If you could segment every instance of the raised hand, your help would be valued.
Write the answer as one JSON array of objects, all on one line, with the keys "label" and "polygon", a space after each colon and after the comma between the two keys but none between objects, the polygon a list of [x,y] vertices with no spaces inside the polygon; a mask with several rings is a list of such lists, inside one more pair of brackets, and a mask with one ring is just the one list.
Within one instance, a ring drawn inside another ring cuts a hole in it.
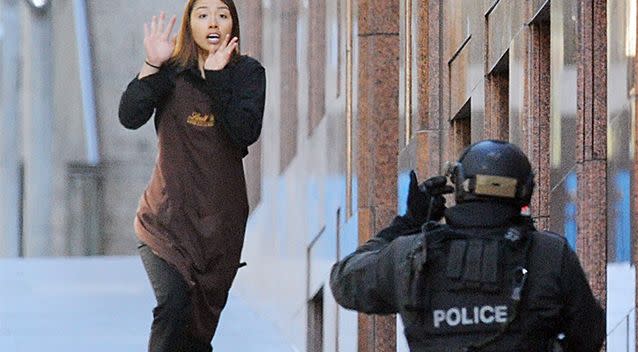
[{"label": "raised hand", "polygon": [[175,35],[171,36],[172,31],[176,21],[176,16],[172,16],[167,25],[164,24],[166,17],[165,13],[161,12],[158,19],[158,17],[153,15],[150,25],[148,23],[144,23],[144,45],[146,52],[146,61],[151,65],[159,67],[167,61],[171,56],[175,47],[176,39]]},{"label": "raised hand", "polygon": [[234,37],[230,41],[230,34],[227,34],[224,40],[215,52],[209,54],[204,64],[204,69],[209,70],[221,70],[227,65],[231,58],[233,53],[237,50],[238,46],[238,38]]},{"label": "raised hand", "polygon": [[410,175],[410,180],[407,203],[407,215],[420,224],[430,221],[438,221],[443,217],[445,208],[445,199],[443,195],[454,191],[453,187],[448,185],[446,177],[442,176],[437,176],[429,178],[425,182],[418,184],[417,178],[415,173],[411,170]]}]

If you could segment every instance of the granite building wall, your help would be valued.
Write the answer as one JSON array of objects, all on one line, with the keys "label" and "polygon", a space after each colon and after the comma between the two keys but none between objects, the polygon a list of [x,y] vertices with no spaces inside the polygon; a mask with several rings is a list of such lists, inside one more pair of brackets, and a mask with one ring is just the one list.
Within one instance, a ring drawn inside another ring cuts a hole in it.
[{"label": "granite building wall", "polygon": [[[265,308],[282,326],[302,324],[317,308],[307,308],[317,292],[323,292],[324,325],[323,346],[331,350],[352,350],[351,329],[356,326],[356,350],[392,351],[405,349],[394,319],[360,316],[355,323],[350,312],[336,308],[324,289],[330,264],[353,248],[355,237],[360,244],[385,225],[397,211],[404,211],[409,169],[415,169],[421,179],[441,173],[446,160],[454,160],[466,145],[485,138],[507,139],[521,146],[532,159],[538,187],[531,206],[538,227],[564,234],[578,253],[597,297],[606,303],[608,263],[630,261],[633,232],[630,222],[635,192],[628,186],[633,181],[635,128],[633,63],[636,55],[625,50],[636,38],[628,34],[635,28],[627,14],[634,0],[592,1],[406,0],[395,1],[351,0],[325,2],[325,8],[310,1],[264,2],[263,29],[274,30],[273,39],[264,38],[264,62],[277,64],[271,73],[269,123],[262,140],[262,201],[251,219],[250,232],[258,244],[247,242],[246,258],[262,260],[276,268],[263,275],[246,271],[236,287],[244,293],[255,287],[266,288],[252,294],[253,299],[266,295],[273,308]],[[325,112],[318,123],[315,92],[318,72],[311,71],[324,65]],[[307,285],[286,294],[284,288],[274,287],[268,282],[283,272]],[[290,95],[294,96],[297,123],[280,123],[290,117]],[[294,308],[283,308],[277,297],[294,297]],[[312,12],[326,10],[324,28],[312,30],[323,15]],[[295,27],[290,20],[290,9],[297,5]],[[293,339],[316,335],[291,332]],[[285,126],[294,126],[296,138],[291,138]],[[287,85],[296,78],[296,92]],[[315,36],[323,30],[325,43]]]}]

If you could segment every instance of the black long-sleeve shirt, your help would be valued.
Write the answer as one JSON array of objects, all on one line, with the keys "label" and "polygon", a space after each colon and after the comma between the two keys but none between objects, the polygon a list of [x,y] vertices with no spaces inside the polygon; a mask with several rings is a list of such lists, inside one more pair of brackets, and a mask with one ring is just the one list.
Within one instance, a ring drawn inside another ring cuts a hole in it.
[{"label": "black long-sleeve shirt", "polygon": [[[161,110],[164,102],[175,86],[175,78],[179,75],[183,75],[197,87],[208,94],[211,100],[211,109],[216,117],[235,144],[244,149],[244,154],[248,153],[246,148],[258,139],[261,131],[265,100],[266,81],[265,70],[259,62],[247,56],[243,56],[228,64],[226,68],[218,71],[206,70],[204,80],[196,66],[188,68],[180,68],[172,66],[163,67],[158,73],[139,79],[135,77],[129,84],[121,99],[119,109],[119,119],[122,125],[129,129],[136,129],[144,125],[151,117],[156,109]],[[160,122],[156,117],[155,122],[156,129]]]}]

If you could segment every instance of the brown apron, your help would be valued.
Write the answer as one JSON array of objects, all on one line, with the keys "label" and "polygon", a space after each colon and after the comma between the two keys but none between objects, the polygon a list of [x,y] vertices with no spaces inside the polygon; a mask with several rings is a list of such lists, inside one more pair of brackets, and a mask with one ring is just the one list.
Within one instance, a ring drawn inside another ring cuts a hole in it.
[{"label": "brown apron", "polygon": [[188,284],[193,302],[193,321],[192,332],[194,336],[207,342],[212,339],[218,323],[220,314],[226,303],[229,290],[237,271],[243,244],[248,208],[242,159],[244,151],[235,145],[211,111],[211,101],[207,94],[195,86],[205,84],[188,71],[176,76],[175,88],[158,114],[157,128],[159,153],[151,180],[140,201],[135,223],[137,237],[180,272]]}]

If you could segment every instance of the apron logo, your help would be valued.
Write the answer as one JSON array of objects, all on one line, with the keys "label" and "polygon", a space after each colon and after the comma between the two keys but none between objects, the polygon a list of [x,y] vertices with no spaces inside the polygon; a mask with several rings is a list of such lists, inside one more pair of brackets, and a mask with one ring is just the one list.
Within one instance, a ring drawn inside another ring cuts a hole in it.
[{"label": "apron logo", "polygon": [[446,324],[450,327],[454,327],[460,325],[473,325],[484,324],[505,323],[508,317],[507,306],[501,305],[494,306],[484,305],[486,306],[462,307],[453,307],[447,310],[437,309],[433,311],[433,322],[434,328],[440,328],[442,323]]},{"label": "apron logo", "polygon": [[187,119],[187,123],[191,124],[192,125],[203,127],[213,127],[215,124],[215,116],[211,114],[207,114],[203,115],[202,114],[198,112],[194,112],[194,113],[190,115]]}]

